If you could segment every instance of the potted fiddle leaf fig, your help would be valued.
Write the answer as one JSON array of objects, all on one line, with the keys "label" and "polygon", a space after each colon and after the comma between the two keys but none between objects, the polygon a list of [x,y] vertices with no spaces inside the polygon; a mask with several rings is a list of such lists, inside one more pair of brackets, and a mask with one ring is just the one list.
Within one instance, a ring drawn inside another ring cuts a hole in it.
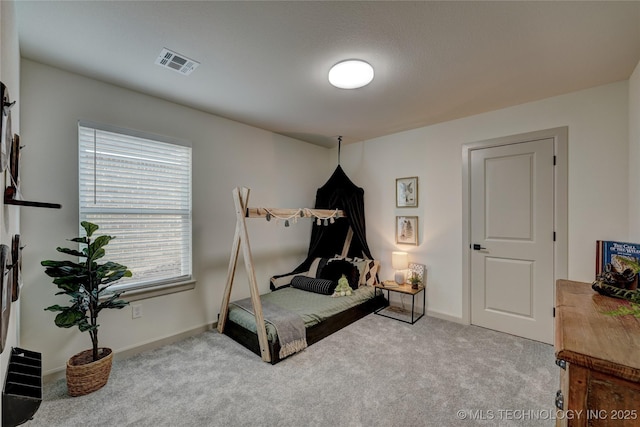
[{"label": "potted fiddle leaf fig", "polygon": [[131,277],[132,273],[123,265],[113,262],[98,263],[97,261],[105,256],[105,248],[114,237],[105,235],[99,236],[92,240],[93,234],[99,229],[98,225],[84,221],[80,223],[87,235],[69,240],[80,244],[80,250],[58,247],[57,251],[79,259],[75,261],[57,261],[47,260],[40,262],[45,268],[45,274],[53,278],[53,282],[60,290],[56,295],[66,294],[70,297],[69,306],[62,306],[57,304],[47,307],[46,310],[58,313],[55,318],[55,325],[62,328],[78,327],[81,332],[89,332],[93,348],[78,353],[68,360],[66,373],[68,392],[72,397],[87,394],[97,390],[106,384],[110,373],[113,355],[111,348],[99,347],[98,336],[98,314],[106,308],[121,309],[129,303],[120,299],[121,292],[109,293],[108,288],[123,277]]}]

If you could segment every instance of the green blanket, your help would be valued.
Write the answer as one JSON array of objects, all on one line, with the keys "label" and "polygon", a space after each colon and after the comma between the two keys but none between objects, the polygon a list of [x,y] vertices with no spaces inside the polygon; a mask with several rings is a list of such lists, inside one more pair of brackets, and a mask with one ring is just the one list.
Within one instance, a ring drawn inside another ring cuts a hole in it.
[{"label": "green blanket", "polygon": [[[305,326],[300,316],[269,301],[262,300],[262,307],[263,317],[266,323],[272,325],[277,332],[280,345],[279,358],[284,358],[299,351],[304,350],[307,346]],[[242,300],[234,302],[233,305],[242,309],[249,313],[255,318],[255,313],[250,297]]]}]

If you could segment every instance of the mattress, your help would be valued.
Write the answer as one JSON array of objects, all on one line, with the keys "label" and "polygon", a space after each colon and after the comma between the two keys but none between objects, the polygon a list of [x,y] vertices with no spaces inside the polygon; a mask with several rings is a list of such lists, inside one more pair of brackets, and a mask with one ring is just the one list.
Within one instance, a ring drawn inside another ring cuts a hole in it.
[{"label": "mattress", "polygon": [[[289,287],[265,294],[260,296],[262,301],[268,301],[290,311],[297,313],[303,320],[306,328],[313,326],[335,315],[375,297],[375,288],[370,286],[362,286],[353,292],[351,296],[333,297]],[[228,319],[233,322],[254,333],[257,332],[256,324],[254,315],[230,303]],[[275,328],[269,322],[265,322],[268,341],[275,341],[277,334]]]}]

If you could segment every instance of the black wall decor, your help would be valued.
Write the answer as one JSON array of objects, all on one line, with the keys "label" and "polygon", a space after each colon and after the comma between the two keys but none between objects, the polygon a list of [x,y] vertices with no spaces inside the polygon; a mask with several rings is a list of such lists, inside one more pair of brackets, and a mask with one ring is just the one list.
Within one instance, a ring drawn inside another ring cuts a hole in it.
[{"label": "black wall decor", "polygon": [[9,255],[9,248],[5,245],[0,245],[0,308],[1,312],[0,321],[0,354],[4,349],[7,337],[8,327],[12,301],[12,287],[8,280],[7,263]]},{"label": "black wall decor", "polygon": [[12,241],[11,256],[11,275],[12,297],[12,301],[16,301],[19,297],[19,295],[22,284],[21,270],[22,266],[22,257],[21,257],[23,246],[22,248],[21,243],[20,234],[15,234]]},{"label": "black wall decor", "polygon": [[7,88],[4,84],[0,82],[0,95],[2,99],[2,104],[0,138],[0,172],[4,172],[8,165],[13,136],[11,129],[11,109],[15,103],[10,101],[9,93]]},{"label": "black wall decor", "polygon": [[20,151],[22,147],[20,145],[20,138],[18,134],[14,134],[11,148],[9,166],[11,184],[19,189],[19,169]]},{"label": "black wall decor", "polygon": [[20,139],[17,134],[14,136],[11,131],[11,109],[14,105],[15,101],[11,102],[7,87],[0,81],[0,95],[2,99],[2,110],[1,114],[2,122],[0,129],[0,172],[4,172],[9,166],[10,170],[9,176],[11,181],[5,189],[4,198],[4,204],[48,208],[61,208],[60,204],[21,200],[19,189],[19,165]]}]

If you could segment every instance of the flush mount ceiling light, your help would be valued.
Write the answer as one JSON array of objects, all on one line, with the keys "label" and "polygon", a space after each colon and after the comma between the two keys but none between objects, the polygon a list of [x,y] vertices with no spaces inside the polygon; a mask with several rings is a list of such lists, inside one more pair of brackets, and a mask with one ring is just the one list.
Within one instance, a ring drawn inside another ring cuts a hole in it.
[{"label": "flush mount ceiling light", "polygon": [[372,66],[366,62],[361,60],[345,60],[334,65],[330,70],[328,76],[329,81],[333,86],[344,89],[355,89],[363,87],[370,83],[374,77],[374,71]]}]

